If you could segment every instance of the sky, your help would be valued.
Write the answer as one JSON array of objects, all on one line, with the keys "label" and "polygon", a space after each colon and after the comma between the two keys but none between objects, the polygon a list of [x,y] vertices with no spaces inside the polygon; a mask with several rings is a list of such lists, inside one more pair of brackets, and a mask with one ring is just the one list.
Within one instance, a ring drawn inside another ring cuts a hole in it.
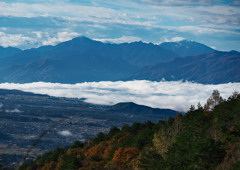
[{"label": "sky", "polygon": [[[107,105],[112,105],[121,102],[133,102],[142,105],[146,105],[155,108],[163,108],[172,109],[177,111],[186,112],[192,104],[197,108],[198,101],[203,106],[211,95],[213,91],[217,89],[220,93],[223,98],[226,99],[235,91],[240,91],[240,83],[230,83],[214,85],[206,85],[195,83],[190,82],[174,81],[166,81],[158,82],[143,80],[137,80],[133,81],[121,81],[113,82],[109,81],[95,82],[89,82],[74,84],[68,84],[52,83],[40,82],[21,84],[8,83],[4,83],[0,84],[0,88],[7,89],[14,89],[41,94],[47,94],[52,96],[61,97],[82,98],[86,98],[85,102],[96,104]],[[0,102],[0,108],[3,106]],[[17,112],[15,110],[8,112]]]},{"label": "sky", "polygon": [[73,0],[0,0],[0,46],[6,47],[12,46],[25,49],[47,45],[55,45],[61,42],[70,40],[75,37],[80,36],[84,36],[105,42],[112,42],[117,43],[139,41],[150,42],[157,44],[164,42],[177,41],[185,39],[200,42],[218,50],[226,51],[235,50],[240,51],[240,0],[110,0],[93,0],[95,1],[83,0],[79,1]]}]

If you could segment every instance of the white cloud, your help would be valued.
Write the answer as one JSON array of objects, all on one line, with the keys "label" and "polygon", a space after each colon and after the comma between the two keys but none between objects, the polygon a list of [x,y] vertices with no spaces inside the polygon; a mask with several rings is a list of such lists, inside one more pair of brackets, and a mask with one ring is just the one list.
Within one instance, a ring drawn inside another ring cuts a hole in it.
[{"label": "white cloud", "polygon": [[[50,0],[52,1],[38,1],[34,1],[0,2],[0,16],[5,17],[23,17],[27,18],[40,17],[44,17],[45,27],[49,27],[44,30],[41,28],[30,28],[28,22],[24,23],[20,23],[18,28],[14,29],[10,28],[6,22],[5,22],[8,32],[15,31],[21,28],[26,28],[27,32],[20,32],[22,37],[16,39],[16,43],[8,37],[9,41],[1,44],[16,46],[19,44],[31,44],[23,37],[29,37],[29,31],[35,34],[31,42],[36,43],[30,47],[41,45],[53,45],[63,41],[57,35],[53,36],[57,32],[65,32],[63,28],[67,28],[69,32],[74,32],[83,33],[92,38],[97,38],[102,41],[109,41],[118,43],[123,42],[130,42],[142,39],[153,42],[162,41],[162,35],[168,37],[175,36],[192,37],[205,35],[213,35],[218,37],[222,34],[222,39],[232,38],[240,35],[238,28],[240,23],[240,7],[235,5],[238,1],[229,2],[227,5],[217,0],[185,0],[142,0],[142,3],[138,0],[128,1],[130,0],[120,0],[110,1],[100,0],[93,2],[75,2],[66,0],[62,1]],[[50,32],[51,36],[46,37],[39,31]],[[111,38],[122,35],[132,35],[130,36],[125,36],[115,39]],[[107,40],[101,37],[109,37]],[[189,38],[196,40],[196,38]]]},{"label": "white cloud", "polygon": [[140,1],[145,2],[151,4],[158,5],[175,6],[205,6],[205,7],[214,5],[215,4],[224,4],[228,6],[240,5],[238,4],[240,4],[239,0],[219,1],[221,0],[142,0]]},{"label": "white cloud", "polygon": [[[91,5],[93,6],[77,4],[73,4],[69,2],[64,2],[60,3],[56,1],[52,3],[42,2],[41,4],[39,3],[30,4],[24,3],[12,3],[0,2],[0,16],[26,17],[30,18],[31,17],[56,17],[65,19],[71,21],[84,21],[96,23],[115,23],[135,25],[150,25],[151,22],[147,21],[143,21],[139,22],[134,20],[135,16],[135,12],[131,11],[123,12],[110,7],[98,5],[97,6]],[[141,15],[141,18],[147,19],[150,16],[146,13]]]},{"label": "white cloud", "polygon": [[61,42],[67,41],[72,39],[81,35],[82,34],[80,34],[76,32],[58,32],[56,36],[57,37],[50,37],[46,40],[42,42],[42,45],[55,45]]},{"label": "white cloud", "polygon": [[24,112],[18,109],[14,109],[12,110],[5,110],[6,113],[21,113]]},{"label": "white cloud", "polygon": [[0,2],[0,16],[30,17],[47,16],[64,18],[68,20],[83,21],[98,23],[117,23],[133,25],[144,25],[148,26],[157,25],[162,21],[162,17],[171,17],[178,21],[179,19],[185,22],[187,20],[198,25],[209,25],[209,21],[216,26],[223,23],[219,26],[223,27],[232,25],[233,30],[239,23],[239,18],[240,11],[238,6],[220,3],[220,4],[216,1],[200,0],[196,1],[192,0],[141,0],[146,3],[140,3],[137,1],[118,0],[114,2],[100,2],[96,4],[92,3],[87,5],[83,3],[72,3],[69,1],[53,1],[50,3],[47,1],[35,2],[31,4],[23,3],[12,3]]},{"label": "white cloud", "polygon": [[184,40],[185,38],[177,36],[178,37],[173,37],[169,39],[167,38],[164,39],[164,42],[178,42]]},{"label": "white cloud", "polygon": [[59,131],[58,134],[63,136],[68,137],[73,135],[70,131],[66,130],[62,130],[64,131]]},{"label": "white cloud", "polygon": [[[240,7],[238,6],[232,6],[221,4],[214,4],[205,6],[203,3],[198,5],[193,5],[193,6],[187,1],[181,5],[177,5],[173,2],[169,3],[168,5],[159,1],[159,5],[156,3],[149,3],[151,4],[155,4],[150,7],[148,7],[149,11],[152,7],[152,11],[156,11],[155,12],[154,14],[158,16],[159,18],[164,17],[170,17],[168,18],[170,22],[171,23],[177,22],[177,23],[181,22],[179,26],[196,26],[204,28],[215,29],[222,29],[230,31],[234,31],[237,25],[238,27],[240,23]],[[165,24],[165,26],[170,26],[171,25]],[[195,3],[193,0],[193,4]],[[155,24],[152,26],[156,26]],[[163,24],[158,24],[161,25]]]},{"label": "white cloud", "polygon": [[0,2],[0,15],[3,16],[26,17],[37,17],[41,16],[62,18],[73,21],[86,21],[96,23],[115,23],[132,25],[155,26],[162,22],[162,17],[170,17],[178,21],[179,19],[185,22],[187,20],[198,25],[209,26],[210,22],[218,27],[221,22],[221,27],[230,26],[234,29],[239,22],[239,6],[219,5],[215,5],[214,2],[209,3],[209,1],[201,0],[196,2],[191,0],[186,1],[182,0],[174,1],[176,0],[166,0],[162,1],[154,0],[149,1],[145,0],[146,4],[141,4],[136,1],[128,2],[130,1],[122,0],[124,1],[108,2],[89,5],[84,5],[80,3],[62,2],[54,1],[51,3],[44,1],[38,3],[36,2],[32,4],[22,3],[12,3]]},{"label": "white cloud", "polygon": [[204,104],[211,94],[213,90],[218,89],[223,97],[223,98],[227,98],[234,91],[240,91],[240,83],[231,83],[215,85],[205,85],[196,83],[176,81],[167,82],[155,82],[143,80],[134,81],[127,81],[125,82],[121,81],[113,82],[109,81],[95,82],[89,82],[74,84],[47,83],[43,82],[37,82],[33,83],[21,84],[6,83],[0,84],[0,88],[7,89],[16,89],[31,92],[43,94],[47,94],[53,96],[61,97],[65,97],[86,98],[86,102],[98,104],[110,105],[115,104],[121,102],[136,102],[134,103],[150,106],[156,108],[167,108],[176,110],[181,111],[187,111],[191,105],[197,105],[198,101],[199,103]]},{"label": "white cloud", "polygon": [[107,43],[105,42],[118,43],[116,44],[121,43],[127,43],[125,42],[129,43],[139,41],[141,41],[141,38],[132,36],[121,36],[123,37],[112,39],[94,39],[94,40],[103,42]]},{"label": "white cloud", "polygon": [[239,32],[228,30],[217,28],[204,27],[198,26],[156,26],[156,28],[178,32],[189,33],[197,35],[202,35],[206,34],[204,35],[219,34],[225,34],[240,35],[240,32]]},{"label": "white cloud", "polygon": [[27,34],[29,35],[17,34],[9,34],[2,32],[0,32],[0,46],[6,47],[10,46],[15,47],[20,47],[21,49],[21,46],[26,47],[30,46],[31,48],[32,46],[36,47],[44,45],[55,45],[62,42],[70,40],[81,35],[82,34],[76,33],[78,32],[65,31],[61,31],[57,33],[56,34],[52,33],[51,34],[45,31],[33,31],[29,33]]},{"label": "white cloud", "polygon": [[211,3],[211,0],[143,0],[141,1],[156,5],[162,5],[177,6],[193,5],[207,5]]},{"label": "white cloud", "polygon": [[42,38],[42,36],[43,32],[39,31],[33,31],[32,33],[36,35],[37,38]]},{"label": "white cloud", "polygon": [[11,46],[15,47],[25,44],[30,43],[28,42],[33,43],[35,40],[33,38],[20,34],[7,34],[3,32],[0,32],[0,46],[6,47]]},{"label": "white cloud", "polygon": [[215,50],[218,49],[214,46],[211,46],[209,47]]}]

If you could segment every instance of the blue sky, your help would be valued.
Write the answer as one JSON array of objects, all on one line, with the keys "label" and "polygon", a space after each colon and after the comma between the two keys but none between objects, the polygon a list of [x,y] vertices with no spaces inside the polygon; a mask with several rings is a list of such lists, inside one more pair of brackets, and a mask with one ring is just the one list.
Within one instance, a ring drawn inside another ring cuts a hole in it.
[{"label": "blue sky", "polygon": [[99,40],[104,42],[109,41],[117,43],[137,41],[152,42],[157,44],[168,41],[178,41],[184,39],[192,40],[203,43],[219,50],[235,50],[240,51],[240,0],[234,0],[230,1],[222,0],[110,0],[98,0],[92,1],[84,0],[80,1],[66,0],[0,0],[0,46],[13,46],[24,49],[46,45],[54,45],[61,42],[69,40],[75,37],[83,35],[93,39]]}]

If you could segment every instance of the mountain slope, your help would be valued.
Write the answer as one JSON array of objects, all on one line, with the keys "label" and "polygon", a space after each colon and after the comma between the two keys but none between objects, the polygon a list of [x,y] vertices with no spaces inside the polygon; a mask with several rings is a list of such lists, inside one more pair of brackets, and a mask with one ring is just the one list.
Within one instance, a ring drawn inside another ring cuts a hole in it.
[{"label": "mountain slope", "polygon": [[183,57],[188,56],[196,55],[216,51],[211,48],[203,44],[197,42],[185,40],[181,40],[183,41],[175,42],[165,42],[161,44],[160,43],[160,48],[161,47],[170,51],[172,51],[179,55]]},{"label": "mountain slope", "polygon": [[163,114],[165,113],[169,115],[174,116],[178,113],[177,112],[169,109],[162,109],[154,108],[156,109],[147,106],[141,105],[136,104],[132,102],[128,102],[126,103],[119,103],[115,105],[112,106],[109,110],[112,112],[126,112],[130,114],[134,113],[140,115],[157,114]]},{"label": "mountain slope", "polygon": [[171,51],[165,49],[157,45],[150,43],[147,44],[142,42],[134,42],[132,43],[124,43],[119,45],[120,47],[119,53],[124,60],[129,62],[130,64],[142,67],[145,66],[152,65],[161,62],[167,61],[170,59],[177,57],[179,57],[177,54]]},{"label": "mountain slope", "polygon": [[155,64],[157,65],[147,67],[126,77],[125,76],[125,80],[139,79],[154,80],[158,81],[163,79],[168,80],[184,80],[193,81],[201,83],[211,83],[216,84],[221,83],[236,82],[240,82],[240,53],[235,51],[227,52],[221,52],[217,51],[215,52],[181,58],[176,58],[170,61],[163,63]]},{"label": "mountain slope", "polygon": [[116,80],[126,74],[134,71],[145,66],[168,60],[177,56],[177,55],[156,45],[139,42],[119,44],[107,44],[84,37],[79,37],[69,41],[61,43],[55,46],[47,46],[34,49],[26,50],[8,59],[1,60],[0,65],[1,76],[3,81],[14,82],[18,82],[47,81],[69,83],[74,83],[87,81]]},{"label": "mountain slope", "polygon": [[11,47],[7,47],[5,48],[0,46],[0,58],[10,57],[16,54],[21,52],[23,50],[21,50],[17,48]]},{"label": "mountain slope", "polygon": [[88,81],[96,81],[117,80],[117,78],[122,76],[132,71],[136,70],[136,68],[128,64],[123,61],[113,60],[113,61],[106,58],[98,58],[94,56],[83,59],[76,56],[70,58],[66,57],[50,58],[44,58],[21,67],[17,66],[13,69],[10,67],[9,69],[11,73],[4,76],[4,79],[13,82],[18,82],[20,83],[38,81],[52,82],[67,83],[74,83]]}]

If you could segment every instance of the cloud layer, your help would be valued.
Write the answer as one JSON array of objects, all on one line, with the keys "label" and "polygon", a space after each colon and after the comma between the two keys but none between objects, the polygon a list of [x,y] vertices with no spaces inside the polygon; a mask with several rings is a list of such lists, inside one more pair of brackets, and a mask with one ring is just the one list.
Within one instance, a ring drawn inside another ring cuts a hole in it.
[{"label": "cloud layer", "polygon": [[95,39],[96,41],[100,41],[104,43],[113,43],[117,44],[124,43],[128,43],[132,42],[141,41],[141,38],[137,37],[129,36],[121,36],[123,37],[112,39]]},{"label": "cloud layer", "polygon": [[62,136],[68,137],[73,135],[70,131],[66,130],[62,130],[64,131],[58,131],[58,134]]},{"label": "cloud layer", "polygon": [[24,112],[18,109],[14,109],[12,110],[5,110],[6,113],[21,113]]},{"label": "cloud layer", "polygon": [[175,81],[165,82],[157,82],[142,80],[137,80],[133,81],[125,81],[127,82],[119,81],[113,82],[109,81],[95,82],[89,82],[74,84],[47,83],[43,82],[37,82],[33,83],[21,84],[6,83],[0,84],[0,88],[7,89],[16,89],[31,92],[43,94],[47,94],[52,96],[63,97],[86,98],[86,102],[97,104],[111,105],[115,104],[119,102],[136,102],[134,103],[145,105],[156,108],[166,108],[173,109],[179,111],[187,111],[190,107],[190,105],[195,105],[199,102],[203,105],[215,89],[219,90],[223,98],[226,98],[230,95],[235,91],[240,91],[240,83],[231,83],[215,85],[205,85],[196,83],[188,82]]}]

